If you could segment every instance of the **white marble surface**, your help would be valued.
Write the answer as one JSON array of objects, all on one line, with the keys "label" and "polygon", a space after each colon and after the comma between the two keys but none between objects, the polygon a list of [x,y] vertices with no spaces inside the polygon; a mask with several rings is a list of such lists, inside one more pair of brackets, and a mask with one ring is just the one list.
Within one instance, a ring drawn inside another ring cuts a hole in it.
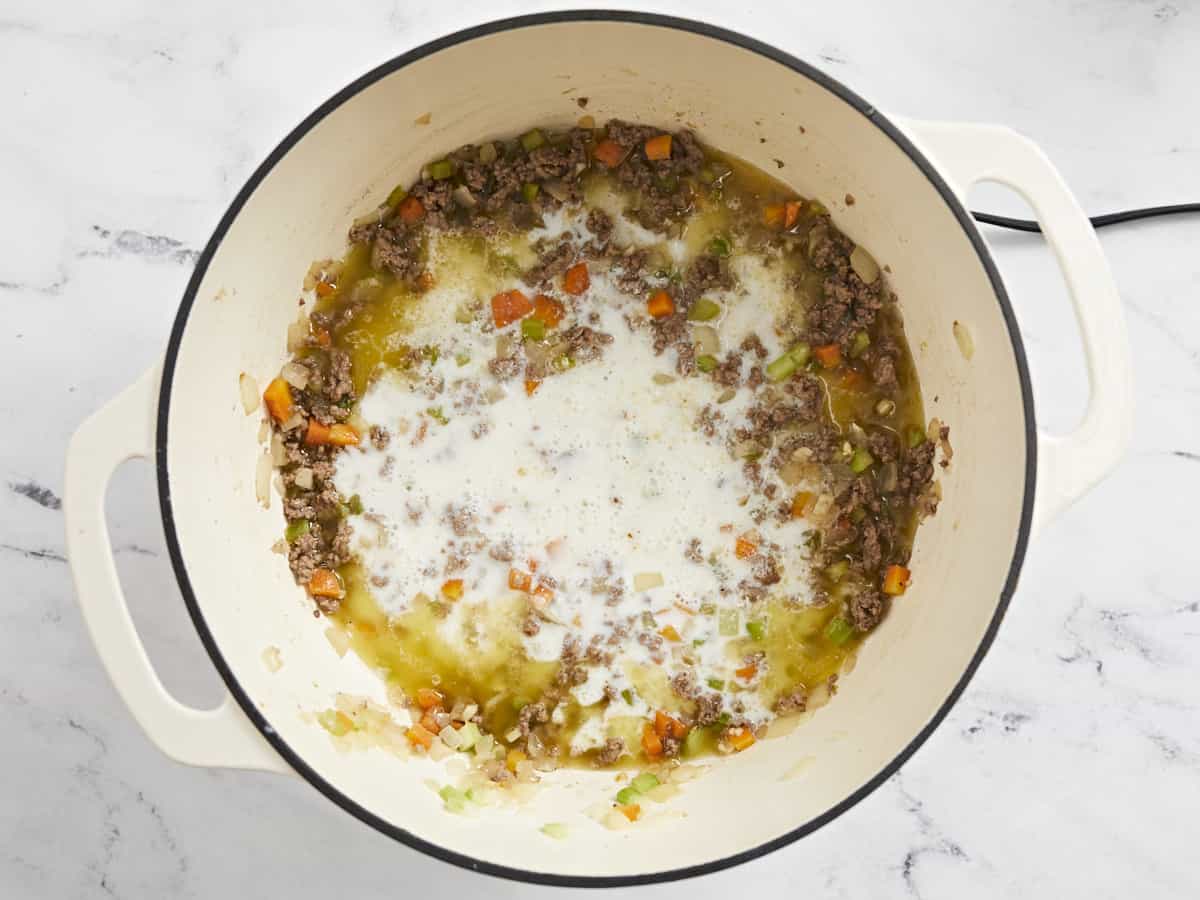
[{"label": "white marble surface", "polygon": [[[117,699],[82,628],[64,558],[60,494],[64,443],[78,422],[158,357],[196,252],[244,178],[294,123],[351,77],[426,38],[470,23],[451,3],[327,3],[163,3],[7,0],[0,11],[0,198],[0,283],[4,437],[0,459],[0,720],[0,782],[0,898],[347,896],[548,896],[552,891],[474,876],[421,856],[360,825],[296,779],[180,768],[153,749]],[[1124,297],[1137,367],[1138,430],[1130,456],[1111,478],[1048,530],[1033,548],[1000,638],[958,707],[903,772],[833,825],[763,860],[695,882],[643,889],[642,896],[1011,897],[1194,897],[1200,894],[1195,838],[1200,798],[1200,598],[1196,514],[1200,498],[1200,218],[1108,230],[1102,237]],[[910,115],[1003,122],[1040,141],[1090,210],[1200,198],[1200,6],[1188,0],[1078,0],[1069,4],[1028,0],[851,4],[776,3],[751,16],[742,5],[699,0],[659,7],[755,33],[825,68],[886,109]],[[219,684],[186,618],[166,560],[149,468],[138,464],[118,474],[108,506],[119,563],[152,655],[179,697],[197,703],[219,697]],[[1037,238],[996,233],[994,243],[1026,332],[1041,420],[1064,428],[1077,417],[1086,381],[1058,276]],[[548,5],[499,3],[470,14],[472,22]],[[1008,196],[978,198],[1000,212],[1020,210]]]}]

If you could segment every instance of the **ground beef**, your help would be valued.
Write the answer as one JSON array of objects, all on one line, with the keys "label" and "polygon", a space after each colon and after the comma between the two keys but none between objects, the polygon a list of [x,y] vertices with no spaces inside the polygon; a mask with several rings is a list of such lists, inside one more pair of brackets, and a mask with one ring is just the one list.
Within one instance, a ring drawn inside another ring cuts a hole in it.
[{"label": "ground beef", "polygon": [[520,359],[515,356],[493,358],[488,363],[489,372],[499,381],[506,381],[516,377],[522,372],[522,364]]},{"label": "ground beef", "polygon": [[455,535],[461,537],[466,536],[471,530],[475,521],[474,513],[465,506],[456,507],[452,504],[447,506],[443,518],[451,527]]},{"label": "ground beef", "polygon": [[650,323],[652,334],[652,346],[656,355],[661,355],[667,348],[683,343],[691,344],[691,336],[690,327],[684,312],[678,310],[670,315],[652,319]]},{"label": "ground beef", "polygon": [[932,480],[934,473],[933,461],[935,452],[935,445],[930,441],[926,440],[914,448],[909,449],[900,463],[897,484],[897,493],[907,504],[916,505],[918,501]]},{"label": "ground beef", "polygon": [[371,265],[373,269],[390,272],[401,281],[412,281],[424,270],[419,232],[398,222],[379,229],[375,238],[371,254]]},{"label": "ground beef", "polygon": [[704,559],[701,550],[701,544],[699,538],[693,538],[688,541],[684,551],[684,557],[691,562],[699,563],[703,563]]},{"label": "ground beef", "polygon": [[878,526],[874,521],[868,518],[861,525],[861,559],[863,568],[870,573],[877,571],[882,563],[882,551]]},{"label": "ground beef", "polygon": [[569,356],[578,364],[598,359],[602,354],[605,347],[613,342],[613,335],[598,331],[586,326],[576,324],[570,327],[562,334],[562,338],[567,344]]},{"label": "ground beef", "polygon": [[670,680],[670,685],[674,693],[682,699],[694,699],[700,692],[695,673],[690,669],[676,673]]},{"label": "ground beef", "polygon": [[610,274],[619,290],[628,295],[643,296],[649,292],[650,286],[647,280],[647,272],[648,250],[633,250],[622,254],[614,263]]},{"label": "ground beef", "polygon": [[806,318],[807,338],[813,344],[838,343],[848,349],[856,332],[868,328],[874,321],[885,300],[881,278],[868,285],[850,267],[849,256],[855,245],[834,227],[825,215],[812,228],[809,234],[809,249],[811,262],[826,274],[822,286],[822,297],[808,310]]},{"label": "ground beef", "polygon": [[390,432],[384,427],[378,425],[374,425],[370,427],[369,438],[372,445],[378,450],[382,451],[386,449],[390,441]]},{"label": "ground beef", "polygon": [[518,712],[518,727],[523,737],[527,737],[537,725],[543,724],[549,721],[549,715],[544,702],[528,703]]},{"label": "ground beef", "polygon": [[753,576],[760,584],[769,586],[778,583],[782,578],[777,560],[773,556],[762,554],[753,558],[751,568]]},{"label": "ground beef", "polygon": [[602,209],[594,207],[589,210],[586,221],[587,228],[592,234],[598,245],[602,246],[608,244],[613,230],[613,222],[610,216]]},{"label": "ground beef", "polygon": [[354,387],[351,375],[352,365],[349,353],[340,349],[334,349],[330,351],[330,368],[327,383],[327,392],[330,399],[335,402],[354,401]]},{"label": "ground beef", "polygon": [[896,364],[895,358],[891,354],[881,353],[875,355],[871,363],[871,377],[878,388],[888,389],[896,387],[898,383]]},{"label": "ground beef", "polygon": [[776,703],[774,708],[775,714],[782,715],[793,712],[801,712],[805,711],[807,703],[807,692],[803,687],[779,698]]},{"label": "ground beef", "polygon": [[733,287],[733,280],[719,258],[709,254],[702,254],[695,259],[689,267],[684,277],[681,294],[689,306],[705,292],[713,290],[726,290]]},{"label": "ground beef", "polygon": [[868,449],[876,460],[884,463],[897,461],[899,455],[899,449],[897,437],[894,432],[882,429],[873,429],[868,433],[867,440]]},{"label": "ground beef", "polygon": [[576,249],[571,239],[564,239],[548,248],[540,249],[538,260],[533,267],[526,272],[523,277],[527,283],[536,287],[543,287],[562,274],[571,266],[577,255]]},{"label": "ground beef", "polygon": [[680,740],[670,735],[664,735],[661,739],[663,757],[673,758],[679,755],[682,744]]},{"label": "ground beef", "polygon": [[711,438],[715,436],[717,426],[724,418],[723,414],[710,404],[706,404],[697,415],[694,425],[705,437]]},{"label": "ground beef", "polygon": [[725,359],[718,364],[711,373],[712,379],[719,385],[735,388],[739,386],[741,382],[742,357],[738,354],[730,352],[726,355]]},{"label": "ground beef", "polygon": [[625,752],[625,745],[622,739],[618,738],[609,738],[597,754],[596,759],[597,766],[609,766],[616,762]]},{"label": "ground beef", "polygon": [[532,637],[538,634],[541,626],[539,618],[537,616],[530,614],[523,621],[521,631],[525,636]]},{"label": "ground beef", "polygon": [[717,722],[722,712],[724,702],[722,696],[716,693],[699,695],[696,699],[696,726],[708,726]]},{"label": "ground beef", "polygon": [[514,552],[512,542],[506,539],[504,541],[492,545],[488,551],[488,555],[494,560],[504,562],[511,562],[514,557]]},{"label": "ground beef", "polygon": [[885,595],[871,589],[863,589],[851,595],[847,604],[847,609],[851,622],[858,631],[867,632],[873,629],[882,618],[885,610]]},{"label": "ground beef", "polygon": [[768,354],[767,350],[759,338],[756,333],[752,333],[743,339],[739,349],[746,353],[752,353],[759,359],[765,359]]},{"label": "ground beef", "polygon": [[755,365],[750,368],[746,381],[747,386],[752,390],[759,388],[765,381],[764,373],[761,366]]}]

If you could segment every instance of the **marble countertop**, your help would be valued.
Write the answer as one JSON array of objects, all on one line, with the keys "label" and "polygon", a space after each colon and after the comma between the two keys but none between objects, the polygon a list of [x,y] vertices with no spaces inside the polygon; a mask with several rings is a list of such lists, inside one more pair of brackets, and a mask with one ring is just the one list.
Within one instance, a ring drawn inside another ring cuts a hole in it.
[{"label": "marble countertop", "polygon": [[[159,357],[189,271],[215,222],[253,167],[314,105],[375,64],[442,31],[550,4],[493,3],[463,19],[457,4],[396,2],[256,4],[224,0],[188,5],[9,1],[0,14],[0,94],[7,124],[0,139],[0,195],[9,211],[0,224],[4,420],[12,427],[0,456],[0,571],[8,587],[0,607],[0,765],[8,797],[0,807],[0,896],[8,898],[405,896],[549,896],[554,891],[476,876],[421,856],[356,822],[297,779],[179,767],[151,746],[119,701],[83,629],[64,557],[61,493],[64,446],[75,425]],[[954,712],[901,773],[834,824],[765,859],[697,881],[642,889],[641,895],[917,898],[1200,896],[1194,825],[1200,806],[1200,623],[1195,514],[1200,497],[1200,218],[1179,219],[1106,230],[1102,239],[1123,294],[1137,370],[1138,428],[1128,457],[1111,477],[1039,537],[995,646]],[[1200,198],[1200,125],[1195,88],[1200,69],[1200,5],[1128,0],[833,4],[763,3],[753,16],[728,3],[694,0],[657,9],[710,20],[762,37],[822,67],[887,110],[912,116],[1005,122],[1039,141],[1091,212]],[[107,502],[117,557],[140,628],[168,686],[186,703],[213,703],[222,692],[183,609],[165,554],[150,467],[133,463],[115,477]],[[1062,284],[1040,238],[991,232],[1031,352],[1039,419],[1062,429],[1078,418],[1087,385]],[[980,192],[975,205],[1020,215],[1021,205],[1007,194]]]}]

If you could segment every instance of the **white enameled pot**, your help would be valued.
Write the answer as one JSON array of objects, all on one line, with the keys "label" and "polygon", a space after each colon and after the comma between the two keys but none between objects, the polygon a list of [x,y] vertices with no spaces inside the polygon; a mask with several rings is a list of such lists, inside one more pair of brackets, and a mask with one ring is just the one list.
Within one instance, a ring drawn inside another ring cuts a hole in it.
[{"label": "white enameled pot", "polygon": [[[80,603],[98,652],[134,717],[163,752],[189,765],[241,767],[297,775],[370,825],[430,854],[477,870],[534,881],[575,885],[628,884],[693,875],[741,862],[805,835],[846,810],[895,771],[945,716],[987,651],[1013,591],[1030,533],[1099,480],[1121,455],[1131,424],[1131,371],[1120,301],[1094,233],[1060,177],[1035,145],[1006,128],[891,120],[826,75],[772,47],[699,23],[630,13],[575,12],[511,19],[456,34],[403,55],[349,85],[296,128],[258,169],[220,222],[187,287],[163,362],[79,427],[68,450],[66,500],[69,553]],[[401,761],[381,752],[344,754],[301,712],[326,708],[337,691],[382,696],[380,680],[351,655],[338,659],[281,557],[270,550],[283,528],[277,497],[268,511],[254,501],[259,419],[241,411],[238,374],[264,379],[280,368],[302,278],[312,260],[341,254],[348,226],[427,160],[462,144],[540,126],[574,125],[581,96],[598,123],[613,116],[670,127],[692,126],[704,140],[784,178],[800,193],[825,200],[840,227],[890,267],[930,413],[951,425],[955,453],[939,513],[920,529],[913,560],[914,586],[866,644],[835,700],[789,734],[722,761],[671,803],[684,817],[614,833],[582,817],[581,810],[612,793],[612,774],[556,772],[526,809],[489,810],[475,818],[449,815],[424,782],[437,768],[426,760]],[[1007,184],[1029,199],[1055,251],[1074,302],[1092,387],[1086,417],[1072,434],[1053,438],[1037,432],[1021,335],[992,258],[962,202],[968,187],[984,179]],[[158,679],[136,634],[116,574],[103,515],[104,488],[114,467],[130,457],[154,457],[167,544],[185,602],[230,696],[215,710],[190,709],[173,699]],[[572,823],[568,841],[550,842],[535,830],[548,821]],[[951,331],[956,320],[970,329],[975,353],[966,359]],[[261,655],[271,645],[281,648],[282,670],[268,672]]]}]

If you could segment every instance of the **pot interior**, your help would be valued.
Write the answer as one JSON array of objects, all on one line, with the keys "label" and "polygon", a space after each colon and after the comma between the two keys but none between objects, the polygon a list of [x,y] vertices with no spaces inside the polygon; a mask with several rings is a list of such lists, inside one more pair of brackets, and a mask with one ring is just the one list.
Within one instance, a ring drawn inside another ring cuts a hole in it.
[{"label": "pot interior", "polygon": [[[198,622],[209,631],[236,685],[278,737],[335,799],[367,812],[392,834],[532,877],[645,877],[729,859],[826,819],[897,761],[943,707],[990,639],[1018,548],[1027,489],[1027,412],[1014,342],[986,266],[955,212],[921,166],[863,110],[809,75],[721,37],[643,21],[583,20],[523,24],[482,34],[417,57],[343,97],[276,154],[243,196],[177,323],[178,354],[168,364],[169,411],[163,487]],[[337,690],[383,698],[382,684],[352,655],[338,659],[282,557],[269,551],[283,529],[278,497],[263,511],[253,495],[259,421],[239,407],[238,375],[247,371],[264,384],[285,359],[285,335],[310,261],[342,254],[348,223],[379,203],[394,184],[414,178],[421,162],[462,144],[542,126],[575,124],[586,96],[586,114],[694,129],[703,140],[784,178],[801,194],[821,198],[841,228],[889,267],[923,386],[927,413],[948,422],[955,451],[939,513],[919,530],[913,563],[914,583],[862,651],[834,701],[789,734],[717,763],[670,804],[683,816],[621,832],[609,831],[582,816],[582,809],[613,792],[613,774],[572,770],[555,773],[525,809],[488,810],[474,819],[447,814],[425,781],[441,770],[426,760],[401,761],[379,751],[345,754],[304,713],[327,708]],[[966,360],[951,332],[957,320],[973,333],[974,357]],[[569,840],[552,843],[536,831],[548,821],[570,824]],[[271,674],[261,660],[266,646],[280,647],[284,667]]]}]

